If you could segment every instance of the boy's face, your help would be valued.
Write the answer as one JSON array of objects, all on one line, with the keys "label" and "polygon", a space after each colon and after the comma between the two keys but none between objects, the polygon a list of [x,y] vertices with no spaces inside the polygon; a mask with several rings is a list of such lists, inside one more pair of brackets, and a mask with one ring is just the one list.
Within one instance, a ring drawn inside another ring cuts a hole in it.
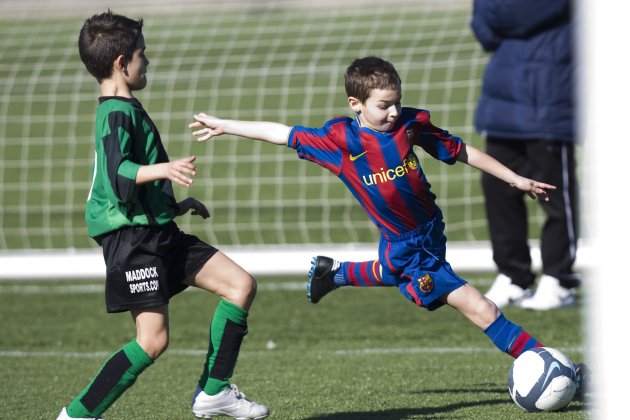
[{"label": "boy's face", "polygon": [[361,102],[356,98],[352,97],[348,98],[349,104],[352,109],[357,112],[362,125],[383,132],[387,132],[393,128],[400,115],[401,109],[401,99],[402,95],[400,89],[373,89],[365,102]]},{"label": "boy's face", "polygon": [[146,86],[147,82],[146,73],[149,62],[145,54],[145,43],[143,35],[139,36],[137,45],[131,60],[126,63],[125,70],[124,72],[127,84],[131,90],[141,90]]}]

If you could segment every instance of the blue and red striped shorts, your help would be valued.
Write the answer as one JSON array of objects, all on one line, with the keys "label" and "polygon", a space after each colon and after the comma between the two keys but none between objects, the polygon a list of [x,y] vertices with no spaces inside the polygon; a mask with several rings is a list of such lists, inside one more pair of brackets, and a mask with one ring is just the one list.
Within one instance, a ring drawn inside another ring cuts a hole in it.
[{"label": "blue and red striped shorts", "polygon": [[446,238],[444,234],[444,223],[440,215],[431,221],[413,230],[395,237],[386,238],[382,236],[379,245],[379,257],[382,269],[383,284],[394,286],[398,286],[401,294],[416,304],[429,310],[435,310],[445,303],[439,298],[468,283],[455,273],[445,258],[446,246]]}]

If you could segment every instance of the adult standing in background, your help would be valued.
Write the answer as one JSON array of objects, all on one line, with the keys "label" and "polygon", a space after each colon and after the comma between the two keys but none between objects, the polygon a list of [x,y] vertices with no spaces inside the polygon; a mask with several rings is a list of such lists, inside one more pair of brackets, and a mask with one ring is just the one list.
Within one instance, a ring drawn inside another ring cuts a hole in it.
[{"label": "adult standing in background", "polygon": [[485,51],[492,53],[485,71],[481,94],[475,116],[476,129],[486,137],[486,152],[517,173],[555,185],[559,188],[550,194],[550,202],[539,201],[547,217],[540,235],[542,275],[534,294],[532,290],[536,277],[532,270],[530,249],[528,241],[528,215],[523,193],[486,174],[481,175],[494,260],[500,273],[486,295],[500,307],[510,305],[536,310],[546,310],[573,305],[575,290],[581,281],[573,271],[578,239],[578,196],[575,163],[575,99],[572,0],[475,0],[471,25],[474,34]]}]

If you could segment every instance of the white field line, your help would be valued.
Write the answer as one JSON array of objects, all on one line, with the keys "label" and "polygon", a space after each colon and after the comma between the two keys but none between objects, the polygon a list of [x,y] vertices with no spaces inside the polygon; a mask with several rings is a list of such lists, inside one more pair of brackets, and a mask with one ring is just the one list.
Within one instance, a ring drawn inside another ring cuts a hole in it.
[{"label": "white field line", "polygon": [[[499,353],[497,349],[490,347],[410,347],[408,348],[372,348],[347,350],[318,350],[300,351],[301,354],[321,356],[378,356],[396,354],[447,354]],[[112,353],[105,351],[83,352],[72,351],[68,352],[60,351],[36,351],[6,350],[0,352],[0,359],[48,358],[85,359],[103,358],[107,357]],[[205,357],[207,350],[197,349],[170,349],[164,354],[179,357]],[[239,357],[275,356],[287,352],[276,349],[266,350],[241,350]],[[586,353],[584,348],[577,347],[573,348],[558,348],[561,352],[570,353]]]},{"label": "white field line", "polygon": [[[306,276],[313,256],[318,255],[321,250],[326,250],[326,255],[341,261],[368,261],[378,258],[377,248],[374,244],[310,245],[300,246],[295,245],[222,247],[222,251],[247,271],[256,277],[274,277],[290,275]],[[0,251],[0,280],[71,280],[100,279],[104,277],[105,265],[102,254],[97,248],[88,250],[48,250]],[[479,273],[494,272],[495,268],[492,259],[492,251],[486,242],[460,243],[454,242],[449,245],[446,255],[455,271],[460,273],[469,272]],[[537,270],[540,266],[540,248],[533,246],[532,251],[533,268]],[[579,247],[578,252],[578,260],[583,261],[584,247]]]},{"label": "white field line", "polygon": [[[497,350],[491,347],[410,347],[408,348],[376,348],[325,350],[314,350],[305,352],[308,354],[338,356],[376,356],[396,354],[434,354],[455,353],[464,354],[496,352]],[[0,285],[0,294],[71,294],[102,293],[104,286],[100,284],[66,285]],[[87,359],[107,357],[111,352],[101,351],[90,352],[42,351],[5,350],[0,352],[0,359],[23,358],[66,358]],[[266,291],[305,291],[305,282],[270,282],[259,284],[259,290]],[[205,356],[206,350],[198,349],[168,349],[167,354],[180,357],[200,357]],[[272,355],[285,352],[275,347],[273,349],[265,350],[241,350],[241,357],[251,357]],[[559,350],[566,352],[584,353],[584,348],[559,348]],[[485,279],[481,282],[489,285],[493,279]],[[189,290],[194,291],[199,289],[190,288]]]},{"label": "white field line", "polygon": [[[326,255],[341,261],[368,261],[378,258],[377,247],[373,244],[320,245],[310,244],[305,246],[293,245],[277,245],[221,247],[222,251],[247,271],[256,277],[277,278],[283,276],[306,276],[312,257],[326,249]],[[22,250],[8,251],[0,250],[0,281],[31,280],[91,280],[104,278],[105,266],[102,254],[98,249],[69,250]],[[452,242],[447,248],[446,258],[457,273],[494,273],[496,269],[492,260],[492,251],[487,242]],[[576,269],[592,269],[597,261],[593,257],[594,248],[587,243],[580,242],[577,252]],[[534,243],[531,250],[532,268],[539,272],[541,265],[540,248]]]},{"label": "white field line", "polygon": [[[18,284],[8,285],[0,283],[0,295],[7,294],[37,294],[56,295],[79,294],[91,294],[104,292],[104,284],[100,283],[94,283],[70,285],[40,285]],[[301,282],[270,282],[258,281],[258,291],[306,291],[306,279]],[[475,279],[474,286],[489,286],[493,279],[489,278],[485,279]],[[190,287],[187,292],[199,291],[200,289]]]},{"label": "white field line", "polygon": [[[90,283],[88,284],[64,285],[34,285],[22,284],[6,285],[0,284],[0,294],[83,294],[104,293],[104,283]],[[287,291],[306,290],[306,281],[302,282],[275,282],[265,283],[259,282],[258,286],[258,290],[269,291]],[[200,289],[190,287],[185,291],[199,291]]]}]

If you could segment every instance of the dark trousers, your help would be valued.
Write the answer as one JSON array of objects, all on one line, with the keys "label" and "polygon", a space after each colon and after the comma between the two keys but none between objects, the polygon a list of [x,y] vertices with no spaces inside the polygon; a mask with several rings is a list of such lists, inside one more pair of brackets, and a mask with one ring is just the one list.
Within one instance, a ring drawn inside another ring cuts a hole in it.
[{"label": "dark trousers", "polygon": [[[558,278],[563,287],[577,287],[580,281],[572,271],[576,255],[578,232],[578,194],[573,143],[532,140],[512,140],[493,137],[488,137],[487,142],[487,153],[518,174],[539,181],[555,185],[557,189],[549,193],[550,202],[538,201],[547,216],[540,235],[540,239],[543,273]],[[513,283],[525,288],[533,284],[535,276],[531,268],[531,259],[528,241],[528,218],[525,200],[530,197],[493,176],[483,173],[482,180],[490,236],[493,252],[493,258],[500,272],[511,278]]]}]

